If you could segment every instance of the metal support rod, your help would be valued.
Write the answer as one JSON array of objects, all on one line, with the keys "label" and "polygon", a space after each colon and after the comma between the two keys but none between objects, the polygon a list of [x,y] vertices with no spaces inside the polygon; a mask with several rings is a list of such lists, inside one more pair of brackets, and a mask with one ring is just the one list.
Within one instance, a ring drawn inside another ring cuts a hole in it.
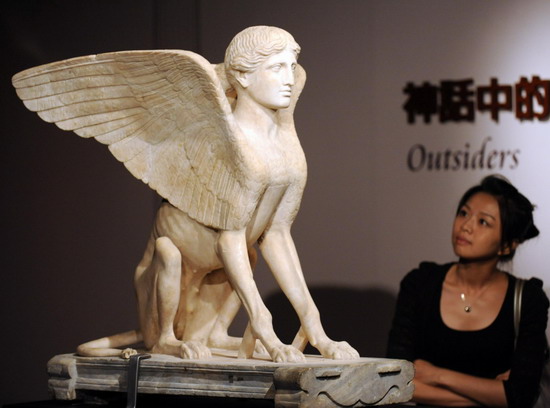
[{"label": "metal support rod", "polygon": [[127,379],[127,403],[126,408],[136,408],[138,391],[139,371],[140,361],[143,359],[147,359],[152,357],[148,354],[137,354],[130,357]]}]

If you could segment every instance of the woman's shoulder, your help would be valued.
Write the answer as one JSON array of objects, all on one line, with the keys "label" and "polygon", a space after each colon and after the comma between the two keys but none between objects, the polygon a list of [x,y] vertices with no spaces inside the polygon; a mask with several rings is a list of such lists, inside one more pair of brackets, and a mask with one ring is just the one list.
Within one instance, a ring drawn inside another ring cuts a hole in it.
[{"label": "woman's shoulder", "polygon": [[523,297],[530,300],[532,302],[539,304],[547,310],[550,304],[547,296],[544,290],[543,286],[543,282],[540,278],[533,277],[532,278],[525,280],[524,289],[524,293]]},{"label": "woman's shoulder", "polygon": [[453,263],[440,264],[435,262],[423,261],[415,268],[406,274],[401,283],[402,285],[420,285],[423,287],[440,284],[444,278],[447,272]]},{"label": "woman's shoulder", "polygon": [[411,279],[428,279],[433,280],[435,276],[444,276],[453,264],[454,263],[449,263],[441,264],[429,261],[425,261],[420,263],[417,267],[410,271],[405,277]]},{"label": "woman's shoulder", "polygon": [[550,303],[547,295],[543,287],[543,282],[541,279],[534,277],[527,279],[508,274],[509,278],[515,287],[520,280],[524,282],[522,294],[522,304],[526,310],[525,314],[529,315],[537,310],[547,311],[550,307]]}]

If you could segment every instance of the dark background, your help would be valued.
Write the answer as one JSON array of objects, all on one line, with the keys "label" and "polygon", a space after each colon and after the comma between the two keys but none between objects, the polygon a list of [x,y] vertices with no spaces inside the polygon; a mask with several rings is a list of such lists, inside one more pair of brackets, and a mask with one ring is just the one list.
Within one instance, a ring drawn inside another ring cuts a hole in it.
[{"label": "dark background", "polygon": [[[205,10],[213,3],[187,0],[101,0],[85,1],[63,0],[5,0],[0,3],[0,27],[3,48],[0,81],[3,148],[1,153],[2,195],[2,264],[0,289],[1,337],[0,404],[48,399],[46,363],[54,355],[74,351],[77,345],[85,341],[138,327],[132,281],[134,268],[142,255],[159,197],[141,182],[135,179],[110,154],[104,146],[94,141],[82,139],[45,122],[24,107],[11,85],[11,76],[26,68],[77,56],[122,50],[176,48],[195,51],[216,62],[223,60],[223,52],[232,36],[246,26],[238,25],[226,29],[219,41],[215,41],[216,31],[201,32],[200,22],[207,20]],[[311,290],[321,312],[328,333],[349,341],[365,356],[382,356],[384,351],[385,338],[395,298],[384,290],[311,285]],[[291,341],[298,328],[298,322],[286,299],[277,290],[264,297],[273,314],[275,329],[284,341]],[[302,24],[275,4],[267,8],[273,22],[290,20],[289,26]],[[265,23],[252,16],[256,10],[243,8],[240,13],[251,12],[250,25]],[[202,51],[201,43],[205,41],[220,44]],[[325,172],[321,154],[317,172]],[[237,334],[244,328],[245,321],[233,329]],[[309,235],[301,238],[316,249]],[[373,331],[358,330],[357,327],[374,327]],[[306,150],[314,148],[318,144],[312,140]],[[306,217],[315,218],[318,214],[310,211]],[[305,204],[316,199],[311,194]],[[309,193],[316,194],[314,184]],[[316,168],[310,162],[310,173]]]},{"label": "dark background", "polygon": [[42,64],[82,55],[121,50],[163,48],[197,49],[197,6],[195,1],[102,0],[86,1],[15,1],[0,2],[0,24],[3,52],[0,80],[3,146],[1,155],[2,193],[2,277],[0,285],[1,337],[0,404],[48,398],[46,364],[53,355],[72,351],[81,342],[137,327],[132,277],[147,240],[158,197],[140,181],[133,178],[124,167],[113,158],[103,144],[77,137],[43,121],[24,107],[11,86],[11,76],[21,70]]}]

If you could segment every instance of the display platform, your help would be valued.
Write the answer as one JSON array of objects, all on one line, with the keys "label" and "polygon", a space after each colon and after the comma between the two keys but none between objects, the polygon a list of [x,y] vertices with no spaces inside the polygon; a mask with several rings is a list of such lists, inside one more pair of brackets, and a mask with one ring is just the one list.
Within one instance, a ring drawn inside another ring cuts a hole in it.
[{"label": "display platform", "polygon": [[[330,360],[317,356],[307,355],[305,363],[276,363],[260,359],[238,359],[233,355],[221,353],[208,360],[183,360],[172,356],[152,354],[150,358],[140,362],[137,392],[142,400],[145,396],[149,399],[162,398],[195,397],[198,405],[200,398],[212,398],[229,403],[237,400],[242,407],[245,401],[258,406],[290,407],[311,407],[371,406],[397,404],[409,401],[412,396],[414,369],[412,363],[403,360],[364,358],[353,360]],[[129,361],[114,357],[81,357],[70,353],[53,357],[48,363],[49,389],[55,400],[100,400],[104,394],[125,396],[128,390],[128,379],[132,377]]]},{"label": "display platform", "polygon": [[[273,400],[253,400],[234,398],[220,398],[177,396],[147,395],[138,395],[136,408],[210,408],[214,407],[219,408],[274,408],[274,404]],[[99,393],[94,400],[53,400],[29,402],[8,405],[4,405],[3,408],[127,408],[127,402],[126,393]]]},{"label": "display platform", "polygon": [[[273,408],[275,403],[271,400],[250,400],[197,397],[186,397],[182,396],[174,397],[164,397],[144,395],[139,396],[136,408],[210,408],[214,407],[219,408]],[[70,401],[49,400],[42,401],[3,405],[3,408],[98,408],[98,406],[90,402],[80,401]],[[100,406],[102,408],[122,408],[127,406],[125,398],[118,398]],[[408,405],[397,404],[384,407],[386,408],[412,408]],[[416,408],[424,408],[421,406],[416,406]]]}]

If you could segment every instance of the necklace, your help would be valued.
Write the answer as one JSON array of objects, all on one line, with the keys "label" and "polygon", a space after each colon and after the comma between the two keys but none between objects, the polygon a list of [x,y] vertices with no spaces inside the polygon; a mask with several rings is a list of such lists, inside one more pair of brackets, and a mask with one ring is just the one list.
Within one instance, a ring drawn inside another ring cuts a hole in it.
[{"label": "necklace", "polygon": [[471,304],[467,304],[466,302],[466,298],[465,293],[461,293],[460,296],[461,300],[465,303],[464,307],[464,311],[467,313],[470,313],[472,310]]},{"label": "necklace", "polygon": [[[477,302],[494,282],[497,275],[493,274],[481,285],[481,287],[476,291],[475,296],[466,295],[466,291],[460,292],[460,298],[462,302],[464,313],[471,313],[473,310],[473,304]],[[454,271],[456,277],[458,277],[457,286],[462,286],[465,288],[468,286],[464,283],[461,284],[462,279],[459,275],[458,267],[456,265]]]}]

